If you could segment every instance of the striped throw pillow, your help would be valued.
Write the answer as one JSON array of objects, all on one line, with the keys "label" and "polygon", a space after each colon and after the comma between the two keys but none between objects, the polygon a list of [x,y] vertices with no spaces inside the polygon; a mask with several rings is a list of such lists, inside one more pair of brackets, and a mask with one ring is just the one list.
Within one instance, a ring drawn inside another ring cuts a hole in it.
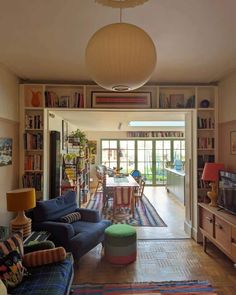
[{"label": "striped throw pillow", "polygon": [[62,261],[66,258],[66,252],[64,248],[62,247],[57,247],[53,249],[42,250],[29,253],[23,256],[23,265],[27,267],[34,267],[43,265],[57,262]]},{"label": "striped throw pillow", "polygon": [[75,212],[71,213],[60,218],[60,221],[63,222],[68,223],[72,223],[81,219],[81,214],[78,212]]},{"label": "striped throw pillow", "polygon": [[19,251],[20,256],[23,257],[24,253],[23,242],[23,235],[21,232],[17,232],[13,234],[10,237],[4,241],[0,242],[0,252],[1,252],[5,255],[9,254],[12,251],[18,249]]}]

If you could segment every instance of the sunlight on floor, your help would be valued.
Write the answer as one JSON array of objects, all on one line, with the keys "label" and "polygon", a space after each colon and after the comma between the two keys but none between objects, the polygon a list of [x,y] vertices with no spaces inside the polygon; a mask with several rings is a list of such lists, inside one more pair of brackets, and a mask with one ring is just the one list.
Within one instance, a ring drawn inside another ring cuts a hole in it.
[{"label": "sunlight on floor", "polygon": [[184,231],[184,225],[185,209],[183,205],[174,197],[166,192],[165,187],[150,187],[146,186],[144,192],[145,196],[148,198],[157,211],[160,216],[167,225],[167,227],[137,227],[138,239],[169,239],[190,238]]}]

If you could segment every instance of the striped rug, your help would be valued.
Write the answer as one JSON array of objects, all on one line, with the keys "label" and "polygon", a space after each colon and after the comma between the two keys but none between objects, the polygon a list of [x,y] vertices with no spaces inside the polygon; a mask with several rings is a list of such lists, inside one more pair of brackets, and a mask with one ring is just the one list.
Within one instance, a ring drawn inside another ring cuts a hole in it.
[{"label": "striped rug", "polygon": [[93,194],[86,208],[95,209],[101,211],[104,219],[111,220],[113,224],[123,223],[124,224],[128,224],[136,226],[160,227],[165,227],[167,226],[161,218],[155,209],[146,196],[143,196],[141,201],[135,209],[135,213],[133,218],[128,208],[123,208],[118,212],[115,213],[115,219],[113,215],[112,200],[109,200],[108,208],[102,211],[102,192],[98,192],[95,197]]},{"label": "striped rug", "polygon": [[124,294],[129,295],[133,294],[138,295],[145,294],[168,295],[173,294],[184,295],[188,294],[195,295],[216,295],[212,287],[208,281],[172,281],[170,282],[165,282],[137,283],[115,284],[86,284],[76,285],[72,286],[72,294],[87,295],[91,294],[94,295],[119,295]]}]

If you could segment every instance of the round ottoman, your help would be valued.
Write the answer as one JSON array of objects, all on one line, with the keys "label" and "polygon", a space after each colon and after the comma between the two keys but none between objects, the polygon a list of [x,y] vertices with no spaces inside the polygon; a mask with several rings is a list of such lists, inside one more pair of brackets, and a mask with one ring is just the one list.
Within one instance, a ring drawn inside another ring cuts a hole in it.
[{"label": "round ottoman", "polygon": [[108,262],[115,264],[127,264],[132,262],[136,260],[136,229],[130,225],[122,224],[114,224],[105,229],[105,241],[104,245],[105,257]]}]

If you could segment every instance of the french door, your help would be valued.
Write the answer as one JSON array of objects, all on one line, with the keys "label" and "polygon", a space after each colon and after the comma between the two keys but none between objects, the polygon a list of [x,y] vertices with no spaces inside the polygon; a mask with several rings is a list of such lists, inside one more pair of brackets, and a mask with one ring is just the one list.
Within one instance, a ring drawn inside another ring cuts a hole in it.
[{"label": "french door", "polygon": [[170,166],[177,159],[184,162],[185,158],[185,141],[182,139],[167,139],[123,140],[105,139],[107,140],[101,140],[101,163],[111,168],[116,167],[122,167],[122,173],[130,173],[133,169],[139,169],[146,181],[147,185],[166,185],[166,174],[165,167]]}]

